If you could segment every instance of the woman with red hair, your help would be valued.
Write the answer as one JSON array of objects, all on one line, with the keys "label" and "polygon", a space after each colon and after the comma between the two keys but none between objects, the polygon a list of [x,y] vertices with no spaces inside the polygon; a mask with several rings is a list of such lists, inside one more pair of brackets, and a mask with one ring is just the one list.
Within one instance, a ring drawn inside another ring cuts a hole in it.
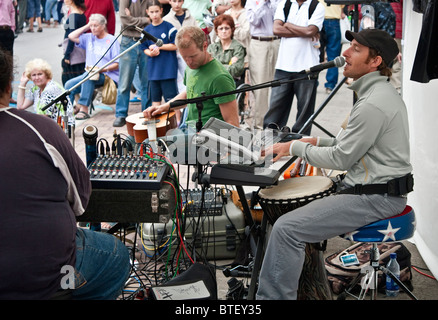
[{"label": "woman with red hair", "polygon": [[224,67],[228,70],[233,78],[237,79],[243,75],[244,69],[244,61],[246,53],[246,49],[238,41],[233,38],[235,29],[234,18],[229,15],[223,14],[218,16],[214,20],[214,28],[219,40],[213,43],[208,46],[208,52],[216,59],[221,62]]}]

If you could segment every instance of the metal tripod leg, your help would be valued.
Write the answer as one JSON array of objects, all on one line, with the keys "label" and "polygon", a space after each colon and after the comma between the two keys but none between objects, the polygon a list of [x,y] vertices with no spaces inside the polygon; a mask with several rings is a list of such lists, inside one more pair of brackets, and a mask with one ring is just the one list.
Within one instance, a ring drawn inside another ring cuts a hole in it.
[{"label": "metal tripod leg", "polygon": [[333,97],[344,83],[345,83],[347,79],[345,76],[335,87],[329,95],[322,103],[314,113],[306,122],[303,126],[298,133],[304,132],[312,123],[321,130],[325,133],[331,137],[335,137],[334,136],[320,125],[314,121],[315,119],[319,114],[326,106]]},{"label": "metal tripod leg", "polygon": [[253,272],[252,270],[251,280],[248,292],[247,300],[255,300],[256,286],[258,282],[259,271],[260,271],[263,259],[263,253],[264,247],[265,235],[267,224],[267,216],[265,213],[262,218],[261,226],[259,231],[260,231],[258,236],[256,253],[254,263]]},{"label": "metal tripod leg", "polygon": [[385,267],[384,266],[380,266],[379,268],[385,275],[390,276],[392,280],[394,280],[400,288],[401,289],[413,300],[418,300],[414,294],[404,285],[402,281],[397,277],[389,270]]}]

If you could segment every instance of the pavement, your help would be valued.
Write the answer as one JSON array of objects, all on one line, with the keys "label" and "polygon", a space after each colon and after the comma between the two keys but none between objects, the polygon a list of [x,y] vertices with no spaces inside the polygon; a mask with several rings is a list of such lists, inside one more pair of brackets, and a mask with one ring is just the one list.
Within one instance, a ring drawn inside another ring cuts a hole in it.
[{"label": "pavement", "polygon": [[[48,27],[44,25],[43,33],[22,33],[16,38],[14,48],[16,75],[13,85],[16,93],[19,79],[26,63],[33,58],[41,58],[47,60],[53,68],[53,78],[61,84],[61,69],[62,49],[58,46],[62,41],[64,31],[62,27]],[[82,131],[85,125],[95,125],[98,129],[99,138],[104,138],[110,141],[115,133],[128,134],[126,127],[116,128],[112,126],[114,119],[114,105],[110,106],[101,104],[97,101],[95,110],[89,119],[77,122],[73,144],[76,151],[86,164],[84,141],[82,135]],[[353,104],[353,92],[343,85],[326,106],[321,111],[315,120],[321,127],[335,135],[339,132],[342,123],[347,116]],[[414,243],[410,241],[402,241],[412,254],[411,261],[418,271],[413,270],[413,292],[419,300],[438,300],[438,281],[429,277],[430,273]],[[324,254],[326,256],[344,249],[352,244],[346,240],[338,237],[328,240],[327,248]],[[217,278],[219,299],[225,300],[228,289],[227,282],[230,278],[224,276],[222,272],[218,269]],[[320,75],[316,106],[317,110],[328,97],[323,86],[325,75],[324,70]],[[129,109],[129,114],[134,114],[140,112],[140,103],[132,103]],[[293,106],[288,125],[292,126],[296,113],[296,105]],[[326,135],[322,130],[314,126],[312,135]],[[402,293],[394,300],[410,300],[406,294]],[[186,181],[187,177],[185,174],[186,170],[181,169],[180,181]],[[391,300],[394,298],[388,298],[379,293],[378,300]],[[232,259],[221,261],[216,264],[228,264]],[[249,280],[243,279],[247,285]],[[119,32],[119,26],[116,31]]]}]

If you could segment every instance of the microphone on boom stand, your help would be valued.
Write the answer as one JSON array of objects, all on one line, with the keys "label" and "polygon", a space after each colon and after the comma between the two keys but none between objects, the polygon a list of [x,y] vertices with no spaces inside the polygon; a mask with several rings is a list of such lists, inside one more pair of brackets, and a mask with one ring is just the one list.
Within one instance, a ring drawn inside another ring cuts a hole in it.
[{"label": "microphone on boom stand", "polygon": [[136,26],[131,26],[133,27],[139,32],[143,34],[142,40],[143,40],[142,42],[146,40],[150,40],[154,42],[157,47],[161,47],[163,45],[163,41],[160,39],[158,39],[149,33],[142,29]]},{"label": "microphone on boom stand", "polygon": [[343,66],[345,63],[345,58],[341,56],[337,56],[334,60],[316,65],[311,67],[308,69],[303,70],[298,73],[303,74],[308,74],[322,71],[323,70],[331,68],[336,67],[338,68]]}]

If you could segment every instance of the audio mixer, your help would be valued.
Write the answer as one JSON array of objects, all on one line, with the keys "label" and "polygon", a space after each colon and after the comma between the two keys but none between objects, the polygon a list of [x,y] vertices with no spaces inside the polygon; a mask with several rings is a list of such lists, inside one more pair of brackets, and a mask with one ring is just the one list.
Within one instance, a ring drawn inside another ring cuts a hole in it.
[{"label": "audio mixer", "polygon": [[157,159],[153,159],[142,156],[124,155],[100,155],[88,166],[92,187],[92,191],[88,205],[83,215],[76,217],[77,221],[96,222],[108,221],[125,223],[148,222],[165,222],[170,219],[176,208],[176,199],[174,188],[167,180],[168,176],[169,166]]},{"label": "audio mixer", "polygon": [[106,155],[97,157],[89,166],[90,177],[93,188],[108,189],[123,189],[146,190],[159,190],[163,181],[166,177],[169,169],[169,166],[162,162],[155,159],[147,158],[139,155],[135,156]]}]

